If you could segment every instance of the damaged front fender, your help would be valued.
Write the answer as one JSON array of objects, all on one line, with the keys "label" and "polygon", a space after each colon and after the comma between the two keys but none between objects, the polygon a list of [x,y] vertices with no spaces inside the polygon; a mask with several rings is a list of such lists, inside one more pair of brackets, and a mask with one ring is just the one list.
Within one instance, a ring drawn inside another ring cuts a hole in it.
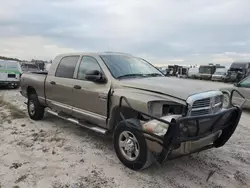
[{"label": "damaged front fender", "polygon": [[[140,114],[146,116],[151,119],[150,121],[157,121],[165,125],[166,132],[162,135],[154,131],[147,129],[148,127],[147,122],[140,127],[134,125],[128,122],[127,121],[126,125],[134,128],[134,129],[143,133],[146,139],[150,140],[151,142],[155,142],[162,147],[160,153],[156,153],[155,156],[156,160],[161,164],[167,159],[171,159],[185,155],[215,147],[221,147],[227,142],[234,132],[239,122],[241,116],[242,110],[241,106],[235,106],[228,109],[224,109],[219,112],[215,114],[204,115],[200,116],[188,117],[164,118],[158,118],[148,114],[142,112],[136,111]],[[131,107],[126,97],[121,97],[120,102],[121,107],[124,100],[127,105]],[[190,148],[184,152],[180,148],[185,147],[188,145]],[[120,114],[122,118],[124,118],[122,114]]]}]

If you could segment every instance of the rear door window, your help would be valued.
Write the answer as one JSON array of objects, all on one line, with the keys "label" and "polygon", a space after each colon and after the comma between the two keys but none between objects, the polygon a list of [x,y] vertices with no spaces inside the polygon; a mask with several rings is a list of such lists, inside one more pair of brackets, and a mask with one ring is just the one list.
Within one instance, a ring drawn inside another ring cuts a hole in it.
[{"label": "rear door window", "polygon": [[57,69],[55,76],[58,77],[69,78],[73,78],[75,68],[79,58],[79,56],[66,56],[68,57],[63,57],[60,62]]}]

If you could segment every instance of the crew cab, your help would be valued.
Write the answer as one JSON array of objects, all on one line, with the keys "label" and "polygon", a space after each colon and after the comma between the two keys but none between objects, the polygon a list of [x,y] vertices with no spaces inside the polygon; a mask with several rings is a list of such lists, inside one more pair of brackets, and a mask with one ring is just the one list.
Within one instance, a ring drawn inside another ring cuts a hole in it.
[{"label": "crew cab", "polygon": [[241,106],[233,106],[226,109],[223,108],[223,94],[220,90],[207,91],[201,82],[191,85],[189,80],[181,80],[165,76],[156,68],[144,59],[127,54],[106,52],[107,53],[84,53],[62,54],[55,57],[48,72],[24,73],[21,78],[21,94],[27,98],[27,107],[30,118],[34,120],[42,120],[45,111],[68,121],[82,126],[102,134],[112,134],[115,151],[120,161],[130,169],[139,170],[150,165],[154,157],[158,163],[162,163],[168,159],[190,154],[214,147],[218,148],[224,145],[232,135],[238,124],[241,114]]}]

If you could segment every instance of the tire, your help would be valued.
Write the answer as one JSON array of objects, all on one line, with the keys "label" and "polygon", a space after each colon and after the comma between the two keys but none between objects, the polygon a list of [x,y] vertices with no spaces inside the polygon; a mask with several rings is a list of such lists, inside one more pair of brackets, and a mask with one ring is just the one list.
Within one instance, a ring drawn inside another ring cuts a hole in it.
[{"label": "tire", "polygon": [[44,106],[41,105],[36,94],[30,94],[28,97],[28,101],[27,106],[29,117],[33,120],[41,120],[43,118],[44,114]]},{"label": "tire", "polygon": [[[133,128],[127,126],[125,122],[126,121],[131,123],[136,126],[140,126],[138,120],[134,119],[130,119],[122,121],[116,126],[114,133],[113,139],[114,147],[116,154],[120,161],[127,167],[133,170],[138,171],[136,170],[141,170],[148,167],[152,164],[152,155],[148,150],[147,144],[143,134],[141,132],[137,131]],[[136,155],[135,153],[135,156],[131,155],[134,159],[129,160],[127,154],[126,156],[125,147],[126,146],[122,147],[120,143],[122,137],[124,137],[125,139],[124,143],[128,143],[128,139],[125,138],[124,135],[125,133],[129,135],[129,139],[130,138],[134,138],[129,140],[133,143],[135,150],[138,149],[138,154]],[[130,140],[133,140],[136,139],[136,141],[132,141]]]},{"label": "tire", "polygon": [[224,92],[223,93],[223,98],[224,96],[223,103],[223,107],[225,108],[229,108],[231,106],[230,101],[230,97],[228,93]]},{"label": "tire", "polygon": [[20,84],[15,84],[13,88],[16,89],[18,89],[20,86]]}]

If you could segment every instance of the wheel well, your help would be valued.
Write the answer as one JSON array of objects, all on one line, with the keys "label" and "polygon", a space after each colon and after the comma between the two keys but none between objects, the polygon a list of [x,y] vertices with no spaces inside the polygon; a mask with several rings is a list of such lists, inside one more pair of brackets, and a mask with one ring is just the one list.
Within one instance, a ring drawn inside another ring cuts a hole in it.
[{"label": "wheel well", "polygon": [[225,90],[222,90],[224,91],[220,91],[224,94],[228,94],[230,97],[230,92]]},{"label": "wheel well", "polygon": [[115,130],[114,129],[118,123],[122,121],[123,119],[120,114],[121,112],[122,114],[123,115],[125,119],[132,119],[130,118],[140,119],[139,113],[132,109],[128,107],[115,107],[112,111],[110,123],[109,123],[111,130]]},{"label": "wheel well", "polygon": [[36,91],[33,87],[29,86],[27,88],[27,96],[31,95],[32,94],[36,94]]}]

